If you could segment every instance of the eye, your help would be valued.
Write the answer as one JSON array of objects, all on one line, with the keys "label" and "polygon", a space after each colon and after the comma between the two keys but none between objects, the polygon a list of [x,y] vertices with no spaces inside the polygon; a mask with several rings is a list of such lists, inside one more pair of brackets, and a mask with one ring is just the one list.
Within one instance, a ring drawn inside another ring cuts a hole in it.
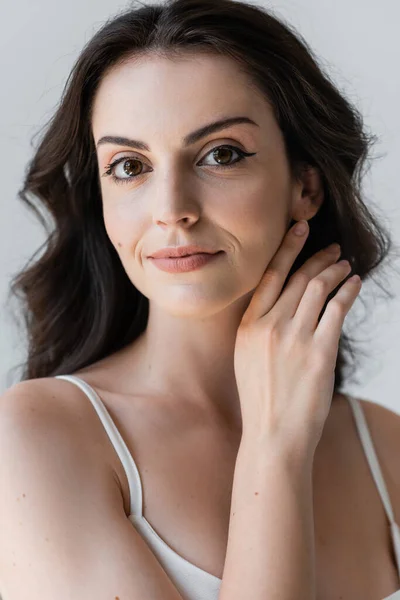
[{"label": "eye", "polygon": [[[145,164],[142,161],[135,157],[124,156],[107,165],[107,170],[103,173],[103,177],[111,176],[112,180],[119,184],[120,183],[128,183],[144,174],[141,170],[139,166]],[[230,145],[223,145],[216,147],[206,154],[206,157],[212,153],[214,160],[222,161],[222,165],[221,163],[214,165],[207,164],[206,166],[210,166],[219,169],[227,169],[232,168],[238,163],[246,160],[246,157],[251,157],[257,153],[248,153],[237,147]],[[116,168],[120,163],[123,168],[123,172],[129,177],[122,177],[115,174]],[[232,153],[238,153],[238,158],[233,162],[227,164],[223,161],[229,161]],[[203,162],[196,163],[201,166]]]},{"label": "eye", "polygon": [[[214,159],[218,161],[222,160],[222,164],[220,163],[216,165],[207,165],[210,166],[214,166],[218,168],[232,168],[235,164],[243,161],[247,157],[252,156],[257,153],[247,153],[239,148],[231,145],[221,145],[223,146],[218,146],[213,149],[205,155],[207,156],[212,153]],[[232,152],[236,152],[239,156],[233,163],[226,164],[225,161],[229,160],[229,158]],[[199,165],[204,164],[203,162],[200,162]]]}]

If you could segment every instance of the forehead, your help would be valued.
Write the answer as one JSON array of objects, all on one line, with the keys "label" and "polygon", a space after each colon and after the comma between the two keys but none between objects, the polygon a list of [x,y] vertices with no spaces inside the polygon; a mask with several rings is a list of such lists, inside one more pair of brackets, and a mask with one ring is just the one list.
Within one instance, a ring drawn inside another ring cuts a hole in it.
[{"label": "forehead", "polygon": [[251,81],[234,60],[224,56],[204,54],[170,58],[151,55],[133,58],[112,68],[105,76],[99,86],[94,100],[92,124],[95,139],[106,133],[115,133],[123,126],[137,133],[139,129],[149,135],[149,127],[156,134],[169,130],[180,134],[221,115],[232,114],[244,114],[258,122],[262,120],[273,121],[272,111],[266,99],[255,88]]}]

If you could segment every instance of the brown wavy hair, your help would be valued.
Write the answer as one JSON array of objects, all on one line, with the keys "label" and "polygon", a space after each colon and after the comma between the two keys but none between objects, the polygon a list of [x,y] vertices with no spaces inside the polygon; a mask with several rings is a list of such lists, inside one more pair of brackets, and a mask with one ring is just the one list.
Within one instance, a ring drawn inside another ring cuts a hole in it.
[{"label": "brown wavy hair", "polygon": [[[32,209],[46,230],[47,240],[12,280],[10,292],[19,299],[28,341],[27,357],[20,380],[72,373],[113,353],[134,340],[147,328],[149,302],[130,281],[105,231],[96,152],[91,127],[93,100],[100,82],[109,69],[132,57],[151,53],[171,58],[187,53],[214,53],[231,57],[270,103],[283,135],[288,161],[293,177],[299,176],[301,166],[308,164],[318,168],[323,182],[324,201],[318,213],[309,221],[310,233],[285,282],[313,253],[335,241],[342,245],[342,257],[350,261],[353,271],[365,281],[387,257],[393,247],[389,232],[362,200],[361,186],[370,148],[377,138],[365,130],[361,114],[333,84],[300,34],[269,11],[250,3],[227,0],[172,0],[162,4],[148,5],[137,2],[107,21],[85,46],[75,63],[65,85],[59,105],[51,119],[46,123],[41,140],[27,168],[23,185],[17,196]],[[351,337],[342,330],[335,373],[335,392],[343,385],[344,371],[355,357]],[[320,317],[337,289],[328,296]],[[43,247],[43,254],[32,262]],[[50,226],[41,212],[52,221]]]}]

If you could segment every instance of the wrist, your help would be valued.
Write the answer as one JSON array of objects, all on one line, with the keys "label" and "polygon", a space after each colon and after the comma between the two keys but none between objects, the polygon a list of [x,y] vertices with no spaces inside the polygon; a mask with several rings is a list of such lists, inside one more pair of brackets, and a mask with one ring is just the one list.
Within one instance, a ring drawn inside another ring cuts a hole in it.
[{"label": "wrist", "polygon": [[264,435],[253,436],[246,435],[242,435],[238,453],[238,459],[245,462],[249,462],[252,466],[263,468],[264,466],[270,468],[276,466],[301,474],[305,473],[307,474],[312,472],[314,456],[314,452],[304,444],[285,444],[277,442]]}]

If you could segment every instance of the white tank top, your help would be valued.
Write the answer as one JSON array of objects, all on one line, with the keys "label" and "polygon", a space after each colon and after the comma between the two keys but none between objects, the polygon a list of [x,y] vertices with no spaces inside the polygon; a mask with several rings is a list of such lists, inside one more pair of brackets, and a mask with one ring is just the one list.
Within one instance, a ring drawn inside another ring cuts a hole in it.
[{"label": "white tank top", "polygon": [[[130,521],[149,546],[180,593],[185,600],[218,600],[219,591],[222,580],[188,561],[172,549],[159,535],[142,514],[143,497],[141,480],[136,464],[121,435],[101,399],[92,387],[77,376],[71,375],[60,375],[55,378],[66,379],[77,385],[88,397],[96,411],[124,467],[129,485],[130,495]],[[361,405],[357,399],[347,396],[354,415],[355,421],[364,450],[374,479],[380,495],[389,521],[395,557],[400,581],[400,529],[395,521],[389,496]],[[382,600],[400,600],[400,588],[399,590]]]}]

